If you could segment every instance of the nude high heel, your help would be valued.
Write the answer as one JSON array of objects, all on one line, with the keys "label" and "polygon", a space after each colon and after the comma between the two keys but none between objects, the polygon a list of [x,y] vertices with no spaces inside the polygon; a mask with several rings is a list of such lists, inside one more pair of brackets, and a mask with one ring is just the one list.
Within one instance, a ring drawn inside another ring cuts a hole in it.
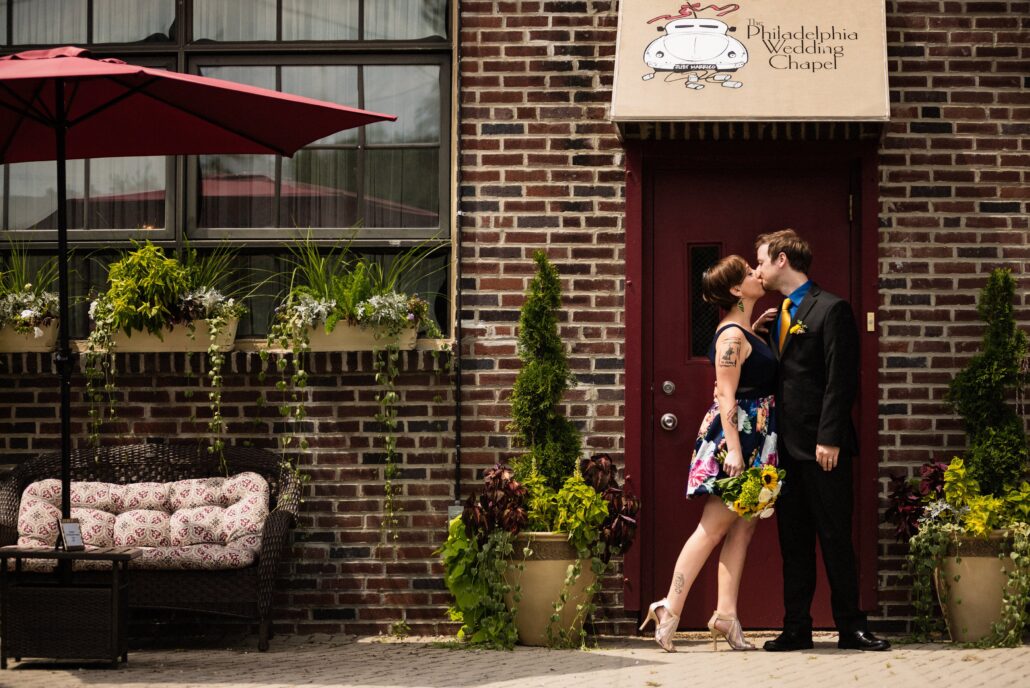
[{"label": "nude high heel", "polygon": [[[654,621],[655,625],[654,640],[664,650],[671,653],[676,651],[673,642],[673,636],[677,629],[680,617],[672,613],[668,606],[667,598],[653,603],[649,606],[648,613],[640,628],[642,632],[650,621]],[[656,611],[662,607],[666,612],[663,619],[659,619]]]},{"label": "nude high heel", "polygon": [[[754,645],[747,641],[744,636],[739,620],[734,616],[724,615],[715,610],[708,624],[708,628],[711,632],[714,649],[718,651],[718,638],[721,636],[733,650],[754,650]],[[725,630],[717,625],[720,621],[725,623],[729,626]]]}]

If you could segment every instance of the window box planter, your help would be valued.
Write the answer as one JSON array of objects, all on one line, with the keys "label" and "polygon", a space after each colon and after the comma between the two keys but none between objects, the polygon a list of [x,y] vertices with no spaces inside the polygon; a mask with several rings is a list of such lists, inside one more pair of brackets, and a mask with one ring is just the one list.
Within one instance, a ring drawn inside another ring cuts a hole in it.
[{"label": "window box planter", "polygon": [[344,322],[339,322],[330,333],[326,333],[323,323],[308,329],[309,351],[323,352],[338,351],[342,352],[355,351],[370,351],[383,348],[394,344],[401,350],[414,350],[417,337],[417,328],[409,328],[394,337],[378,336],[375,330]]},{"label": "window box planter", "polygon": [[44,334],[40,337],[35,337],[33,333],[19,333],[12,327],[0,327],[0,352],[48,352],[54,350],[59,332],[59,323],[56,319],[41,327]]},{"label": "window box planter", "polygon": [[[121,353],[160,352],[174,351],[179,352],[207,352],[211,341],[210,331],[206,320],[194,321],[194,328],[192,333],[188,325],[175,325],[163,331],[160,336],[144,331],[134,331],[129,335],[120,330],[113,335],[114,350]],[[233,347],[239,319],[229,319],[215,340],[220,351],[230,351]]]}]

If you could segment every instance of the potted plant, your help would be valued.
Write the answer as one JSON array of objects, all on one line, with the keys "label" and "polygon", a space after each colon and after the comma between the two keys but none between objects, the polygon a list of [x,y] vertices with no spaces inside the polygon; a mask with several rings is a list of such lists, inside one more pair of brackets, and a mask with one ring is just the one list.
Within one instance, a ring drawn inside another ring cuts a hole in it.
[{"label": "potted plant", "polygon": [[895,524],[899,538],[909,540],[916,636],[927,640],[938,630],[933,614],[935,588],[950,638],[990,646],[1019,645],[1028,616],[1026,610],[1030,597],[1030,456],[1022,419],[1022,402],[1027,373],[1027,336],[1015,324],[1012,305],[1015,283],[1008,270],[995,269],[981,293],[978,310],[986,325],[982,349],[951,382],[946,399],[964,419],[970,447],[964,458],[955,457],[949,464],[929,463],[921,467],[918,481],[896,480],[885,517]]},{"label": "potted plant", "polygon": [[28,255],[20,245],[12,244],[9,253],[0,265],[0,352],[18,352],[53,351],[58,334],[58,295],[52,290],[57,276],[56,261],[49,259],[35,273],[34,279],[30,272]]},{"label": "potted plant", "polygon": [[124,253],[110,266],[107,278],[108,288],[91,302],[88,312],[95,325],[87,340],[85,358],[88,398],[91,404],[91,439],[98,444],[100,426],[105,418],[115,416],[115,353],[120,352],[143,352],[168,351],[207,352],[212,416],[209,426],[212,432],[211,451],[221,454],[224,425],[220,412],[221,369],[224,363],[224,352],[232,349],[239,318],[247,311],[242,302],[242,284],[234,276],[235,252],[224,246],[202,255],[187,245],[180,258],[166,255],[163,249],[147,241]]},{"label": "potted plant", "polygon": [[578,462],[581,451],[580,433],[560,412],[560,400],[573,380],[556,324],[561,295],[557,272],[542,253],[536,255],[538,270],[521,311],[518,349],[523,365],[513,388],[512,409],[516,442],[527,449],[512,468],[500,465],[487,472],[482,493],[469,499],[461,516],[451,521],[447,540],[441,549],[447,586],[455,600],[450,616],[462,624],[458,637],[473,643],[509,649],[516,641],[530,645],[580,646],[586,637],[582,622],[593,612],[593,599],[611,556],[626,551],[635,533],[638,500],[619,488],[612,459],[603,454]]}]

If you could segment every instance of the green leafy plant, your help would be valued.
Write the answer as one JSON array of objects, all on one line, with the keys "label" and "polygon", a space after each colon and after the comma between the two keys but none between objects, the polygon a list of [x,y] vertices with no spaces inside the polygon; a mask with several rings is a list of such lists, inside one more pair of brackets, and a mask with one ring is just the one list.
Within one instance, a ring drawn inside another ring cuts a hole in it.
[{"label": "green leafy plant", "polygon": [[[512,425],[530,451],[519,459],[514,469],[499,464],[485,474],[482,493],[470,497],[460,519],[454,519],[442,550],[447,585],[455,599],[450,615],[463,623],[459,638],[491,647],[510,648],[516,640],[513,612],[502,606],[508,592],[517,604],[522,591],[509,589],[502,575],[507,568],[522,569],[526,558],[532,555],[531,544],[513,553],[511,539],[520,532],[562,532],[576,553],[553,606],[546,632],[551,647],[577,647],[585,644],[584,620],[595,612],[594,599],[612,555],[621,553],[632,544],[640,501],[619,486],[614,464],[606,454],[576,462],[581,448],[578,432],[558,411],[558,404],[571,379],[563,344],[557,332],[557,311],[560,307],[560,290],[556,272],[541,253],[537,255],[537,276],[532,281],[520,320],[520,349],[524,367],[515,384]],[[595,578],[576,607],[572,623],[563,627],[561,615],[582,572],[583,561],[588,561]],[[473,551],[473,543],[490,542],[493,537],[502,537],[505,546]]]},{"label": "green leafy plant", "polygon": [[522,365],[514,384],[511,397],[512,421],[509,428],[515,432],[515,443],[528,449],[527,454],[519,460],[521,474],[535,469],[552,489],[559,490],[574,469],[581,452],[581,437],[574,425],[562,415],[560,405],[562,397],[574,382],[563,343],[558,332],[558,315],[561,303],[561,288],[557,271],[541,251],[534,256],[537,267],[520,314],[518,341],[518,352]]},{"label": "green leafy plant", "polygon": [[963,538],[1001,537],[1000,557],[1012,561],[1003,593],[1002,618],[978,645],[986,647],[1018,645],[1028,620],[1027,607],[1030,599],[1030,484],[1026,480],[1030,464],[1022,417],[1022,399],[1027,376],[1027,337],[1015,324],[1012,305],[1015,283],[1008,270],[994,270],[980,296],[978,311],[985,323],[982,351],[952,380],[947,400],[964,419],[970,445],[964,459],[956,456],[948,465],[925,463],[918,484],[897,477],[885,517],[896,525],[899,538],[909,540],[909,568],[913,577],[912,598],[915,609],[914,639],[924,641],[938,636],[942,630],[933,599],[935,586],[942,605],[948,600],[950,584],[940,573],[945,556],[960,556]]},{"label": "green leafy plant", "polygon": [[[422,263],[438,249],[427,242],[401,252],[386,263],[369,256],[353,254],[348,243],[324,247],[307,235],[290,246],[290,281],[288,290],[274,314],[262,360],[269,361],[273,350],[280,351],[275,364],[280,376],[275,386],[282,396],[280,413],[293,431],[279,436],[285,458],[294,447],[304,452],[308,446],[305,423],[307,416],[305,400],[308,375],[306,362],[310,349],[310,334],[315,327],[322,327],[328,334],[343,322],[373,332],[376,343],[373,349],[373,366],[378,387],[376,420],[383,426],[383,476],[385,486],[383,532],[396,538],[396,501],[398,405],[399,399],[395,383],[399,370],[399,347],[395,339],[404,331],[416,330],[431,338],[442,338],[442,333],[431,316],[428,302],[416,294],[402,291],[412,286],[416,277],[424,273]],[[298,474],[297,461],[284,458]]]},{"label": "green leafy plant", "polygon": [[6,255],[0,257],[0,328],[9,327],[21,334],[32,334],[37,338],[43,336],[43,328],[58,318],[58,296],[54,289],[57,278],[57,267],[55,258],[48,259],[34,271],[27,251],[22,244],[12,242]]},{"label": "green leafy plant", "polygon": [[198,320],[207,321],[211,342],[208,351],[209,404],[211,409],[209,450],[224,462],[224,423],[221,412],[221,372],[225,358],[215,341],[230,321],[240,317],[247,311],[242,302],[242,282],[234,276],[235,252],[224,246],[202,256],[188,245],[180,257],[166,255],[164,249],[146,241],[121,254],[108,270],[107,288],[92,301],[88,312],[95,325],[87,340],[85,360],[88,399],[90,403],[91,443],[97,446],[103,421],[116,418],[116,332],[147,332],[162,338],[174,325],[186,326],[192,335]]}]

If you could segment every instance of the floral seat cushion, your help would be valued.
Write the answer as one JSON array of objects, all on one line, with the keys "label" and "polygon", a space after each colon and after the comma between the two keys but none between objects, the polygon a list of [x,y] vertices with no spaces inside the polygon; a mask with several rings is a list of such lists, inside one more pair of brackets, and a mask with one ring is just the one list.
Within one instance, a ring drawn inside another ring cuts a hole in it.
[{"label": "floral seat cushion", "polygon": [[[143,554],[130,565],[135,568],[170,569],[229,569],[246,567],[254,562],[260,549],[262,528],[268,513],[269,489],[266,480],[256,473],[248,472],[225,478],[220,477],[163,483],[141,483],[122,485],[94,482],[72,482],[71,517],[79,519],[86,548],[129,546],[143,549]],[[52,479],[31,483],[23,492],[18,521],[19,546],[53,548],[57,541],[61,494],[60,481]],[[52,567],[53,561],[35,560],[40,563],[33,568]]]}]

